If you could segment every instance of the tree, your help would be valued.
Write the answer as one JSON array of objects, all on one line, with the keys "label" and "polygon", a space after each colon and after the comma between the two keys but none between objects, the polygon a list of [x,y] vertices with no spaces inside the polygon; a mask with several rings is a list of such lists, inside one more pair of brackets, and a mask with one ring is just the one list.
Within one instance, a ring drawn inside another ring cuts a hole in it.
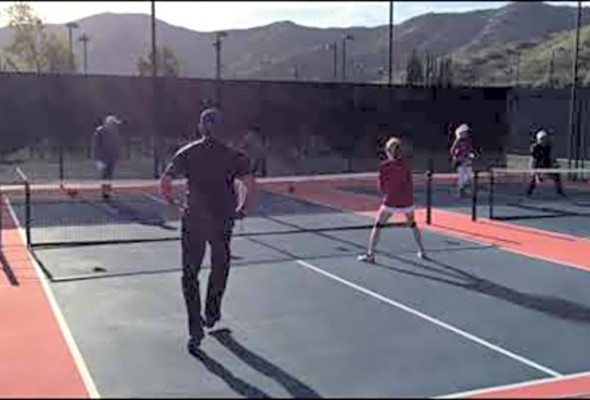
[{"label": "tree", "polygon": [[[156,53],[157,71],[157,76],[178,76],[180,72],[180,67],[178,59],[172,49],[166,45],[165,45],[157,49]],[[137,68],[140,76],[152,76],[152,52],[150,49],[149,53],[144,56],[139,58],[137,62]]]},{"label": "tree", "polygon": [[[52,33],[48,33],[42,19],[36,12],[33,7],[25,2],[17,2],[8,8],[7,13],[9,21],[8,27],[12,32],[12,37],[10,43],[4,47],[3,57],[11,68],[18,71],[42,73],[49,72],[72,72],[69,60],[69,49],[64,38]],[[74,59],[74,69],[76,64]]]},{"label": "tree", "polygon": [[444,58],[439,61],[438,68],[437,82],[438,86],[443,87],[451,87],[453,78],[452,73],[452,60],[449,58]]},{"label": "tree", "polygon": [[45,66],[47,72],[75,72],[77,69],[77,63],[75,58],[74,60],[74,71],[71,71],[69,46],[64,38],[62,38],[51,32],[47,37],[42,53]]},{"label": "tree", "polygon": [[425,60],[425,65],[424,69],[425,81],[426,86],[431,86],[435,84],[435,80],[437,75],[437,69],[436,60],[431,54],[427,53]]},{"label": "tree", "polygon": [[423,67],[422,63],[415,50],[413,50],[411,55],[406,68],[406,84],[410,86],[414,86],[422,84],[424,80],[424,76]]}]

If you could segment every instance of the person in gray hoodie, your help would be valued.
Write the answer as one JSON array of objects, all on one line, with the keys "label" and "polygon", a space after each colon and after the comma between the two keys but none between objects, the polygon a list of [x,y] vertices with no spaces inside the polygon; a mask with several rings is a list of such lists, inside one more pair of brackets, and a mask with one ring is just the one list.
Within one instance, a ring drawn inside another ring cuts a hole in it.
[{"label": "person in gray hoodie", "polygon": [[103,182],[101,187],[103,199],[109,199],[112,189],[112,187],[109,181],[113,179],[115,168],[121,154],[122,142],[119,125],[123,122],[114,115],[109,115],[104,119],[104,123],[96,129],[93,135],[92,146],[93,154],[100,177]]}]

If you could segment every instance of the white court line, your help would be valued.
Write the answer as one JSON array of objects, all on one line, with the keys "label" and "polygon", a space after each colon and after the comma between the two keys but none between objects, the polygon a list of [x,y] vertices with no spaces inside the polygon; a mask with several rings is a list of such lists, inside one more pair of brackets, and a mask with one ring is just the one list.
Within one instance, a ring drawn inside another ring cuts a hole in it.
[{"label": "white court line", "polygon": [[[41,282],[43,290],[49,301],[53,313],[63,334],[64,338],[82,378],[87,391],[90,398],[100,398],[100,395],[87,367],[79,349],[55,298],[52,292],[47,279],[36,261],[27,248],[26,252],[29,259],[33,265],[37,276]],[[6,198],[8,210],[12,218],[21,237],[22,243],[26,243],[26,235],[17,218],[8,198]]]},{"label": "white court line", "polygon": [[[590,372],[583,372],[574,374],[566,375],[559,377],[554,377],[539,379],[504,385],[473,390],[434,397],[436,399],[448,399],[466,397],[471,397],[480,394],[489,394],[497,391],[501,391],[515,389],[549,383],[566,381],[572,379],[587,377],[590,377]],[[571,396],[562,396],[566,398]]]},{"label": "white court line", "polygon": [[437,319],[396,301],[390,299],[379,294],[324,270],[302,260],[296,260],[296,263],[315,272],[320,274],[376,299],[429,322],[489,349],[530,367],[553,377],[563,377],[564,375],[551,369],[537,363],[478,337]]},{"label": "white court line", "polygon": [[163,199],[157,196],[150,194],[144,194],[144,196],[148,198],[161,205],[164,205],[169,206],[169,204]]}]

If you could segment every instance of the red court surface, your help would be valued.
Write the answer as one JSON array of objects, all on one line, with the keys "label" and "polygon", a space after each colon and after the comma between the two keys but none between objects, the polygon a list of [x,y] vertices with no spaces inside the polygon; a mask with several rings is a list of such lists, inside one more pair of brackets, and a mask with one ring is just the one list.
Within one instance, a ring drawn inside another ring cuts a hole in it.
[{"label": "red court surface", "polygon": [[5,211],[3,215],[4,230],[3,241],[5,261],[9,266],[0,277],[0,313],[3,327],[0,332],[0,397],[69,397],[73,398],[88,397],[89,393],[74,355],[75,351],[68,343],[69,332],[61,319],[52,297],[51,290],[34,265],[29,255],[20,232],[16,227],[11,214]]},{"label": "red court surface", "polygon": [[[3,240],[4,254],[8,265],[0,277],[0,301],[3,305],[2,312],[3,329],[0,338],[0,397],[100,397],[100,387],[96,387],[76,344],[78,338],[73,337],[52,293],[52,287],[32,260],[24,243],[22,230],[16,227],[15,215],[5,209],[3,216],[4,231]],[[495,246],[501,250],[534,259],[543,260],[562,265],[564,269],[571,268],[587,271],[590,267],[590,240],[540,229],[524,227],[480,218],[477,222],[472,222],[469,216],[441,209],[433,209],[433,225],[424,224],[425,217],[423,209],[418,211],[418,221],[424,230],[453,238],[459,238]],[[513,398],[532,398],[579,397],[590,393],[590,373],[581,373],[517,383],[499,387],[485,387],[455,394],[439,393],[445,397],[486,398],[508,397]],[[373,217],[379,204],[377,199],[370,196],[345,192],[328,184],[315,182],[310,184],[300,183],[293,193],[283,182],[269,188],[274,192],[361,215]]]}]

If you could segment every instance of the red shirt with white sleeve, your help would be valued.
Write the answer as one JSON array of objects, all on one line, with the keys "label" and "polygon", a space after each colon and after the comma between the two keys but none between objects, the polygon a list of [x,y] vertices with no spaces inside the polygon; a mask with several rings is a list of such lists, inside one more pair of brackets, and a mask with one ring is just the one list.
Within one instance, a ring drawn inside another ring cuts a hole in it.
[{"label": "red shirt with white sleeve", "polygon": [[389,160],[385,161],[380,164],[378,182],[380,191],[383,196],[382,204],[388,207],[397,207],[395,208],[409,207],[413,205],[413,188],[411,163],[405,159]]},{"label": "red shirt with white sleeve", "polygon": [[450,152],[453,160],[461,162],[467,160],[471,158],[470,156],[474,153],[474,149],[472,143],[472,141],[468,138],[461,138],[455,142],[451,148]]}]

